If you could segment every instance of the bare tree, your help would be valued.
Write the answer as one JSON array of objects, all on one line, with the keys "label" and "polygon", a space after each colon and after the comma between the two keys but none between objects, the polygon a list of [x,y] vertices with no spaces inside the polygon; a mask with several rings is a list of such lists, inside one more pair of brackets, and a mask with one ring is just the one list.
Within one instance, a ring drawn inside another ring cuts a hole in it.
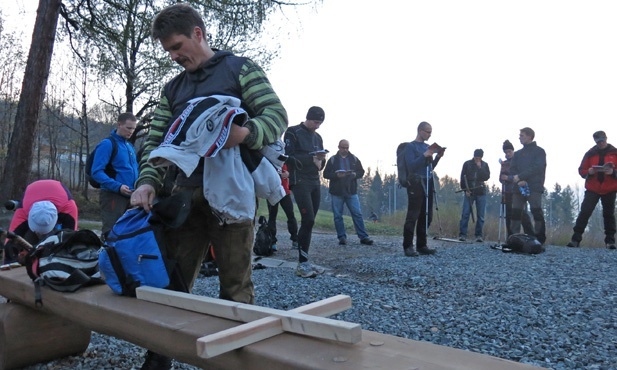
[{"label": "bare tree", "polygon": [[13,123],[19,95],[19,85],[21,85],[23,74],[22,70],[25,64],[25,53],[19,41],[19,36],[14,33],[7,33],[4,28],[4,21],[0,11],[0,117],[0,173],[2,173],[8,149],[8,145],[13,128]]},{"label": "bare tree", "polygon": [[21,196],[28,182],[33,156],[34,139],[39,115],[48,79],[61,0],[39,0],[39,4],[33,33],[32,42],[27,61],[19,102],[17,108],[13,133],[9,145],[7,159],[3,173],[3,180],[0,185],[0,194],[13,198]]}]

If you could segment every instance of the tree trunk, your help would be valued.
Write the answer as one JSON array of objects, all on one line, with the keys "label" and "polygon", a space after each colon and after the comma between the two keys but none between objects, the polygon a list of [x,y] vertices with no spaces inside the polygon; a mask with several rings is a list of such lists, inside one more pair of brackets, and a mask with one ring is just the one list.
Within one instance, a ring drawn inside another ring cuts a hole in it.
[{"label": "tree trunk", "polygon": [[14,127],[9,146],[6,164],[3,175],[3,180],[0,185],[0,193],[11,199],[19,199],[28,183],[33,156],[34,139],[38,123],[38,119],[49,75],[50,64],[52,55],[61,0],[39,0],[32,41],[27,62],[19,101],[16,114]]}]

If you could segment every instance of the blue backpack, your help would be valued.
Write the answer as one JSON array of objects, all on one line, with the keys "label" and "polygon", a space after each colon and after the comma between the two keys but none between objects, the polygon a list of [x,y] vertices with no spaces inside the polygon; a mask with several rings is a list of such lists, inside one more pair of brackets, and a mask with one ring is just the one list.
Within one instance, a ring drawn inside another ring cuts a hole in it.
[{"label": "blue backpack", "polygon": [[166,288],[170,283],[169,275],[150,220],[152,213],[147,213],[141,208],[136,208],[126,211],[116,222],[106,239],[106,244],[99,256],[99,269],[106,284],[117,294],[134,297],[136,288],[140,286],[148,286],[160,288]]}]

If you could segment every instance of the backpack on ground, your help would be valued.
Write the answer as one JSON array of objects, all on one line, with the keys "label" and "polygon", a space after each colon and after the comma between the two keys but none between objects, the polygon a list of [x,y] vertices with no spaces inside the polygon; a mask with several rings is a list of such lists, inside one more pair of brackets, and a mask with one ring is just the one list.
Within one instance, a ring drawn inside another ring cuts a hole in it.
[{"label": "backpack on ground", "polygon": [[259,227],[256,234],[255,239],[253,250],[254,253],[259,256],[271,256],[273,253],[272,245],[274,244],[274,238],[268,226],[266,218],[263,215],[259,217]]},{"label": "backpack on ground", "polygon": [[36,303],[41,304],[40,292],[38,289],[40,285],[46,285],[54,290],[64,292],[73,292],[84,286],[101,283],[98,265],[98,256],[102,243],[97,235],[91,230],[59,230],[42,241],[27,254],[23,258],[23,263],[26,267],[28,274],[36,284]]},{"label": "backpack on ground", "polygon": [[519,233],[510,235],[507,239],[506,244],[502,247],[502,251],[507,252],[519,253],[528,254],[539,254],[544,252],[544,248],[535,236],[530,235],[522,233]]},{"label": "backpack on ground", "polygon": [[397,173],[399,185],[405,188],[409,187],[407,168],[405,157],[405,149],[409,142],[404,142],[398,145],[396,152],[397,160]]},{"label": "backpack on ground", "polygon": [[[90,185],[94,188],[100,188],[101,185],[92,177],[92,167],[95,154],[100,145],[100,142],[92,152],[88,155],[85,166],[85,171],[86,177]],[[115,178],[116,174],[116,171],[112,164],[114,158],[118,151],[117,144],[113,137],[111,136],[103,140],[110,140],[112,144],[112,150],[110,158],[104,170],[105,173],[111,178]]]},{"label": "backpack on ground", "polygon": [[115,294],[136,297],[135,289],[140,286],[148,286],[160,288],[166,288],[170,283],[169,275],[151,224],[150,223],[151,213],[147,213],[143,208],[135,208],[127,211],[117,220],[106,238],[106,244],[99,256],[99,264],[102,277]]}]

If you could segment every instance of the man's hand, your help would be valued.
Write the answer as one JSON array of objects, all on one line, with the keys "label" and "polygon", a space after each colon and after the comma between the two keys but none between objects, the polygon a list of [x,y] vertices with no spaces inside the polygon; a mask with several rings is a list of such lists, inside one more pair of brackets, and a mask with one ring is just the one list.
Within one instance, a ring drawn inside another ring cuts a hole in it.
[{"label": "man's hand", "polygon": [[123,186],[122,184],[119,190],[122,195],[130,196],[132,194],[132,190],[129,187],[129,186],[123,184]]},{"label": "man's hand", "polygon": [[596,170],[592,167],[591,166],[588,170],[588,174],[590,175],[594,175],[596,172]]},{"label": "man's hand", "polygon": [[284,179],[289,178],[289,172],[287,171],[282,171],[280,174],[281,178]]},{"label": "man's hand", "polygon": [[440,158],[443,157],[446,148],[443,148],[439,151],[438,152],[436,158]]},{"label": "man's hand", "polygon": [[146,212],[150,212],[152,207],[155,196],[155,190],[153,186],[148,184],[145,184],[140,186],[132,193],[130,203],[131,207],[142,207]]},{"label": "man's hand", "polygon": [[236,124],[232,124],[231,127],[229,136],[223,148],[227,149],[238,145],[243,142],[245,138],[249,135],[250,131],[247,127],[243,127]]},{"label": "man's hand", "polygon": [[513,182],[517,183],[521,180],[520,179],[518,175],[514,175],[513,178]]}]

